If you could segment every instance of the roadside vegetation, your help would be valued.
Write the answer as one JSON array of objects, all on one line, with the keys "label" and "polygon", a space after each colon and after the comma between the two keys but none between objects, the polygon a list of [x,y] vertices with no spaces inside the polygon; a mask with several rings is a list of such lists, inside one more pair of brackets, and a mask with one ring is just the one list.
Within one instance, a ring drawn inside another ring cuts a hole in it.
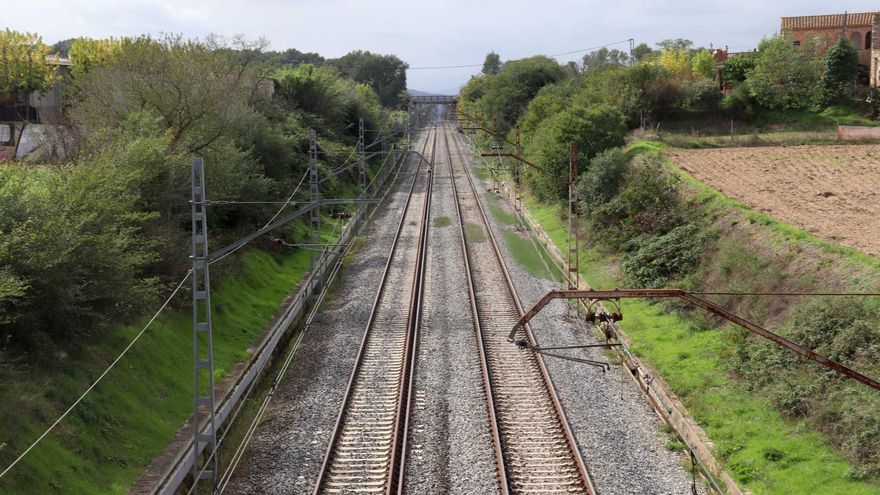
[{"label": "roadside vegetation", "polygon": [[[693,49],[687,40],[667,40],[654,49],[640,46],[630,67],[628,55],[608,49],[586,55],[583,63],[552,68],[553,60],[539,57],[504,63],[497,72],[475,76],[462,90],[459,101],[464,121],[473,120],[513,142],[518,127],[525,157],[556,177],[567,173],[568,143],[577,144],[577,194],[586,246],[581,262],[585,279],[596,288],[633,287],[676,287],[697,291],[875,291],[880,283],[880,262],[864,254],[824,241],[734,202],[694,180],[663,157],[656,130],[689,119],[724,122],[735,118],[739,125],[815,133],[832,119],[874,125],[873,115],[852,84],[855,64],[845,41],[823,54],[812,44],[796,47],[780,36],[764,40],[755,53],[738,56],[724,69],[736,85],[726,97],[719,89],[705,49]],[[717,446],[719,459],[737,482],[757,493],[877,493],[880,470],[880,400],[875,392],[730,325],[679,303],[624,302],[625,327],[634,341],[634,352],[664,376]],[[864,298],[766,298],[718,296],[719,305],[870,376],[879,377],[880,302]],[[524,167],[523,178],[529,208],[560,248],[565,248],[563,203],[567,191],[553,177]],[[500,145],[487,132],[475,136],[484,148]],[[632,133],[652,139],[632,142]]]},{"label": "roadside vegetation", "polygon": [[[336,61],[296,51],[267,52],[264,40],[207,38],[199,41],[176,36],[68,40],[50,48],[37,35],[0,31],[0,44],[21,70],[4,72],[0,84],[0,104],[20,102],[31,92],[62,82],[68,107],[56,152],[0,164],[0,425],[0,467],[5,468],[96,378],[186,274],[189,264],[190,162],[195,155],[205,158],[208,198],[229,203],[212,206],[209,213],[211,245],[216,249],[262,226],[288,198],[308,168],[309,128],[317,130],[320,176],[329,177],[341,164],[352,164],[360,117],[365,120],[367,144],[382,131],[406,121],[405,64],[394,56],[355,51]],[[191,362],[187,283],[168,311],[96,390],[54,432],[0,482],[0,491],[12,493],[123,493],[187,418],[191,409]],[[309,253],[265,239],[213,266],[216,376],[220,380],[235,364],[248,358],[248,347],[259,337],[281,302],[308,268]],[[320,186],[325,197],[357,197],[357,170],[345,170]],[[308,234],[303,222],[295,222],[275,234],[281,241],[302,242]],[[55,73],[43,56],[55,53],[72,59],[69,73]],[[328,216],[323,223],[328,237],[336,219]],[[296,203],[308,199],[303,193],[291,199]],[[369,164],[375,171],[381,157]]]}]

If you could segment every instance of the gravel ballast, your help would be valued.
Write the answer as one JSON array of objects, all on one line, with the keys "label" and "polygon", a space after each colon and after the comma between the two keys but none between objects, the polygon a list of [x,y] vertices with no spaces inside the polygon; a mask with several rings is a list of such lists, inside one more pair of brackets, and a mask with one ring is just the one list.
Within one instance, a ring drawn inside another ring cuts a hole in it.
[{"label": "gravel ballast", "polygon": [[[426,283],[409,431],[405,484],[408,493],[490,494],[499,492],[473,321],[467,291],[458,221],[443,135],[437,139]],[[413,176],[417,159],[409,159],[402,167],[399,178],[363,234],[364,239],[345,268],[305,337],[228,489],[228,493],[311,493],[325,454]],[[598,492],[602,495],[633,494],[691,494],[689,462],[685,455],[665,448],[671,439],[624,367],[614,364],[608,373],[580,363],[547,357],[545,362]],[[531,323],[541,345],[584,345],[598,342],[569,312],[564,303],[557,301],[545,308]],[[489,221],[523,305],[527,308],[548,291],[560,287],[555,282],[532,275],[515,261],[502,235],[513,228],[489,214]],[[601,350],[590,349],[573,354],[602,362],[608,360]],[[509,214],[513,211],[504,199],[495,204]],[[468,167],[478,159],[465,147]],[[492,183],[474,178],[483,191]],[[700,493],[708,492],[699,484]]]},{"label": "gravel ballast", "polygon": [[494,455],[480,367],[476,335],[469,301],[457,214],[444,138],[441,133],[438,137],[434,166],[434,184],[428,245],[429,249],[425,285],[425,304],[422,317],[415,382],[415,406],[412,411],[406,471],[406,492],[415,494],[438,493],[469,494],[476,493],[489,495],[498,492]]},{"label": "gravel ballast", "polygon": [[[680,452],[674,452],[665,448],[672,438],[663,431],[663,424],[629,376],[626,368],[612,362],[610,371],[604,373],[598,368],[575,362],[552,357],[545,357],[546,364],[573,432],[598,492],[603,495],[646,494],[644,495],[692,494],[688,458]],[[563,301],[553,301],[532,320],[531,325],[539,344],[547,346],[561,346],[595,344],[600,342],[574,316]],[[532,275],[514,259],[502,233],[513,228],[489,214],[490,224],[523,306],[527,309],[549,291],[561,287],[558,283]],[[609,361],[600,349],[565,351],[571,355],[599,361]],[[481,200],[486,208],[488,198],[496,194],[487,191],[492,185],[491,180],[480,180],[473,176],[482,193]],[[497,195],[496,204],[511,216],[514,212],[508,201]],[[473,170],[475,158],[470,150],[465,146],[467,165]],[[709,493],[698,479],[699,493]]]},{"label": "gravel ballast", "polygon": [[307,493],[313,490],[332,432],[388,255],[418,160],[410,157],[402,166],[398,179],[363,234],[364,240],[351,261],[339,275],[336,289],[331,292],[302,341],[299,349],[285,377],[278,386],[270,406],[228,488],[229,493],[255,493],[276,494]]}]

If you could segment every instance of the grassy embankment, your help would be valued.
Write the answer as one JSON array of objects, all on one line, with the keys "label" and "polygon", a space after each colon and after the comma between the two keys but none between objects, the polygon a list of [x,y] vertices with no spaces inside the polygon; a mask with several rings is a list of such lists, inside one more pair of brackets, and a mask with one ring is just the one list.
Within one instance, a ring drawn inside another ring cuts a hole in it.
[{"label": "grassy embankment", "polygon": [[[623,306],[625,329],[634,342],[633,352],[663,376],[718,447],[718,453],[727,470],[745,487],[759,494],[802,494],[825,493],[867,494],[880,492],[879,480],[857,476],[858,470],[833,448],[822,434],[811,430],[807,422],[784,417],[763,394],[750,391],[731,374],[727,359],[734,350],[735,329],[715,325],[701,314],[690,311],[672,311],[669,306],[641,300],[626,300]],[[787,267],[771,266],[758,251],[769,249],[787,252],[780,259],[791,261],[791,253],[800,252],[807,256],[814,252],[831,256],[853,272],[849,281],[854,287],[864,287],[880,269],[877,260],[855,251],[832,244],[738,204],[677,171],[689,186],[694,201],[712,211],[716,222],[724,223],[718,250],[710,255],[721,273],[745,290],[763,282],[778,282],[787,276]],[[616,256],[588,246],[581,253],[580,264],[584,278],[592,287],[607,289],[626,285],[618,268],[620,260]],[[560,250],[566,247],[567,234],[561,208],[540,203],[527,196],[525,205]],[[734,309],[744,311],[751,306],[759,306],[758,315],[779,311],[784,315],[789,310],[758,301],[732,301]],[[630,153],[657,153],[657,144],[640,143],[630,147]],[[710,282],[718,274],[702,272],[694,276]],[[747,243],[757,236],[763,239],[761,245],[751,246]],[[809,274],[798,273],[802,283],[809,283]],[[817,265],[826,266],[829,259],[816,260]]]},{"label": "grassy embankment", "polygon": [[[192,411],[192,357],[191,312],[177,295],[178,309],[166,310],[117,366],[55,430],[0,482],[0,493],[125,493],[147,465],[166,445]],[[310,252],[301,250],[279,254],[253,250],[221,262],[214,272],[232,272],[213,286],[215,380],[220,380],[235,364],[250,358],[249,348],[262,333],[283,300],[309,267]],[[0,445],[4,451],[2,466],[6,465],[35,438],[72,402],[143,326],[145,320],[117,328],[98,344],[88,346],[79,356],[60,358],[57,369],[32,372],[21,363],[2,366],[0,422],[3,426]],[[326,218],[324,238],[329,238],[333,220]]]},{"label": "grassy embankment", "polygon": [[807,111],[763,111],[748,122],[735,122],[731,133],[730,122],[723,119],[708,122],[704,116],[690,118],[684,116],[672,121],[658,130],[660,137],[664,143],[674,147],[689,148],[709,148],[747,146],[816,145],[837,143],[837,125],[869,126],[876,127],[880,122],[866,118],[856,109],[840,105],[828,107],[820,112]]}]

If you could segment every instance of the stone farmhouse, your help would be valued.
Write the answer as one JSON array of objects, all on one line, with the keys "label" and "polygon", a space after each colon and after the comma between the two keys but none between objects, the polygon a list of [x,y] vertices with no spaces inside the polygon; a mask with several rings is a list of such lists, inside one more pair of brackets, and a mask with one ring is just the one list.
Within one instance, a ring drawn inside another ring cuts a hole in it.
[{"label": "stone farmhouse", "polygon": [[848,39],[856,50],[858,55],[861,72],[861,82],[876,87],[880,81],[880,40],[877,27],[880,22],[880,12],[865,12],[861,13],[851,13],[788,17],[781,17],[781,32],[791,37],[795,44],[800,44],[816,38],[820,39],[827,48],[841,38]]}]

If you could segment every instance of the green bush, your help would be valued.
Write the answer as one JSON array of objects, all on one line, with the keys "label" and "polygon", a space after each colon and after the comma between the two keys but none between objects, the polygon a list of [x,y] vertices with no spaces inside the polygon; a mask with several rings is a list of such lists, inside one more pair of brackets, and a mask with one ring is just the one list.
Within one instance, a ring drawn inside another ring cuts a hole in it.
[{"label": "green bush", "polygon": [[699,112],[711,112],[716,111],[722,98],[722,94],[714,80],[706,79],[698,79],[687,81],[683,84],[682,89],[684,96],[684,103],[691,110]]},{"label": "green bush", "polygon": [[751,91],[747,81],[740,84],[728,95],[723,98],[719,107],[732,117],[746,119],[754,117],[755,113],[755,104],[751,95]]},{"label": "green bush", "polygon": [[567,182],[569,170],[569,143],[576,144],[578,172],[586,169],[590,160],[598,153],[607,149],[623,145],[626,128],[623,115],[615,109],[607,106],[595,106],[591,107],[573,106],[543,121],[536,134],[525,149],[526,157],[544,169],[546,174],[527,167],[524,176],[527,184],[538,197],[544,200],[557,200],[567,197],[567,185],[561,181]]},{"label": "green bush", "polygon": [[588,215],[603,204],[611,200],[619,191],[627,170],[628,160],[622,148],[613,148],[599,154],[591,160],[589,167],[579,178],[577,188],[577,196],[581,209]]},{"label": "green bush", "polygon": [[679,180],[664,168],[658,157],[642,155],[631,163],[622,189],[618,195],[592,211],[590,220],[598,240],[614,249],[634,249],[628,242],[645,234],[654,235],[662,235],[683,223],[683,209],[678,191]]},{"label": "green bush", "polygon": [[100,161],[57,170],[11,165],[0,167],[0,261],[0,309],[0,340],[19,348],[34,351],[35,360],[50,359],[55,350],[84,344],[98,336],[107,326],[143,311],[156,295],[158,280],[144,275],[145,268],[155,260],[155,251],[142,230],[155,216],[139,212],[140,192],[134,185],[141,182],[142,177],[125,170],[125,163]]},{"label": "green bush", "polygon": [[633,286],[654,288],[666,286],[670,281],[688,274],[697,267],[710,236],[698,225],[689,223],[676,227],[664,234],[656,236],[647,235],[634,239],[631,244],[638,247],[634,251],[627,255],[622,265],[624,272]]},{"label": "green bush", "polygon": [[[741,375],[751,390],[766,394],[775,406],[789,416],[809,421],[810,426],[828,435],[847,457],[863,466],[868,473],[880,473],[880,398],[875,391],[840,376],[781,347],[745,333],[738,333],[731,361],[732,370]],[[880,305],[868,299],[842,298],[813,299],[798,306],[782,328],[775,331],[783,336],[816,352],[871,376],[877,376],[880,369]]]}]

